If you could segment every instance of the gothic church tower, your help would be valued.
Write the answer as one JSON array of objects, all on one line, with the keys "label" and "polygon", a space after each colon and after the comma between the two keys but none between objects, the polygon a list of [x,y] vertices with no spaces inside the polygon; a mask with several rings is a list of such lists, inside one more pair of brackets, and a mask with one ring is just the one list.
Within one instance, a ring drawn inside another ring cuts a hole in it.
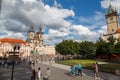
[{"label": "gothic church tower", "polygon": [[42,39],[43,34],[41,26],[40,25],[39,30],[36,34],[34,30],[33,31],[33,26],[30,26],[30,30],[28,32],[28,39],[25,41],[34,46],[43,46],[43,37]]},{"label": "gothic church tower", "polygon": [[37,32],[38,40],[41,47],[43,44],[43,37],[42,39],[43,34],[41,25],[40,24],[39,31]]},{"label": "gothic church tower", "polygon": [[34,33],[33,26],[31,24],[30,29],[28,32],[28,39],[34,39],[35,31]]}]

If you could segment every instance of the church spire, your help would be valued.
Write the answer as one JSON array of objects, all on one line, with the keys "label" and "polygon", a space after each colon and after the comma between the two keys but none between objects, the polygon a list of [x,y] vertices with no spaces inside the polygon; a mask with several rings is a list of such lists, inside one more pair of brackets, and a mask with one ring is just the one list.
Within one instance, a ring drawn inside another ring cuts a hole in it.
[{"label": "church spire", "polygon": [[116,11],[110,3],[107,13],[107,15],[110,14],[115,13],[113,12],[117,12]]},{"label": "church spire", "polygon": [[37,33],[39,34],[43,34],[41,24],[39,27],[39,31]]},{"label": "church spire", "polygon": [[42,28],[40,24],[39,29],[40,34],[42,32]]},{"label": "church spire", "polygon": [[34,32],[33,28],[33,24],[32,26],[31,24],[29,32]]}]

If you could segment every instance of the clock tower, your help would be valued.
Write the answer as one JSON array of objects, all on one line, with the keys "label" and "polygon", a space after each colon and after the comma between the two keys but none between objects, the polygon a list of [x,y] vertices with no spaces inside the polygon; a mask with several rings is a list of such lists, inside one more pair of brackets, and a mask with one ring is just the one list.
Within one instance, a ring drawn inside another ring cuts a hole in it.
[{"label": "clock tower", "polygon": [[118,31],[118,25],[119,27],[118,23],[118,19],[119,17],[117,11],[114,9],[113,8],[111,4],[110,5],[107,12],[105,16],[107,24],[107,28],[108,34],[112,34],[116,33],[117,29]]}]

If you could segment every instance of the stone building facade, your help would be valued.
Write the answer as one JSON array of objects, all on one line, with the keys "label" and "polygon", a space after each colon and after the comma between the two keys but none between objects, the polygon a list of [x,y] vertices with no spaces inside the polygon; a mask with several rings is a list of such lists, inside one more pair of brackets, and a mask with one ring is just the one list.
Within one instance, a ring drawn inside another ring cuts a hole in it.
[{"label": "stone building facade", "polygon": [[28,32],[28,39],[26,41],[30,46],[31,47],[31,51],[33,51],[33,52],[38,54],[41,55],[47,55],[45,54],[50,55],[55,55],[55,47],[53,46],[48,46],[44,45],[43,34],[41,25],[39,28],[39,31],[35,33],[34,28],[33,30],[33,26],[30,26],[30,30]]},{"label": "stone building facade", "polygon": [[33,26],[30,26],[30,28],[28,32],[28,39],[25,41],[33,46],[43,46],[43,37],[42,39],[43,34],[41,26],[39,27],[39,31],[35,33],[34,28],[33,30]]},{"label": "stone building facade", "polygon": [[105,15],[107,26],[107,31],[108,33],[107,34],[103,34],[101,35],[101,39],[106,40],[104,41],[109,41],[107,39],[111,36],[112,36],[118,40],[120,40],[120,34],[119,21],[119,17],[118,13],[115,8],[111,5],[110,5],[106,14]]}]

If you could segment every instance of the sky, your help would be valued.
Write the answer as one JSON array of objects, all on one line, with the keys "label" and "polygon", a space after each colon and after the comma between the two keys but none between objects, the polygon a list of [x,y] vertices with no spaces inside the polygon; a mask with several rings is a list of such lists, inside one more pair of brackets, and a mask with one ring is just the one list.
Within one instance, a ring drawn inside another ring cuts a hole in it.
[{"label": "sky", "polygon": [[71,39],[75,41],[92,41],[94,42],[98,40],[101,34],[107,34],[107,28],[106,23],[105,14],[107,11],[110,4],[114,7],[115,7],[119,14],[120,10],[120,0],[3,0],[2,2],[0,20],[0,38],[8,37],[11,38],[16,38],[26,40],[28,35],[27,33],[31,25],[33,25],[36,32],[38,31],[40,25],[42,26],[43,32],[44,33],[43,37],[44,41],[44,45],[54,45],[62,41],[63,40]]}]

